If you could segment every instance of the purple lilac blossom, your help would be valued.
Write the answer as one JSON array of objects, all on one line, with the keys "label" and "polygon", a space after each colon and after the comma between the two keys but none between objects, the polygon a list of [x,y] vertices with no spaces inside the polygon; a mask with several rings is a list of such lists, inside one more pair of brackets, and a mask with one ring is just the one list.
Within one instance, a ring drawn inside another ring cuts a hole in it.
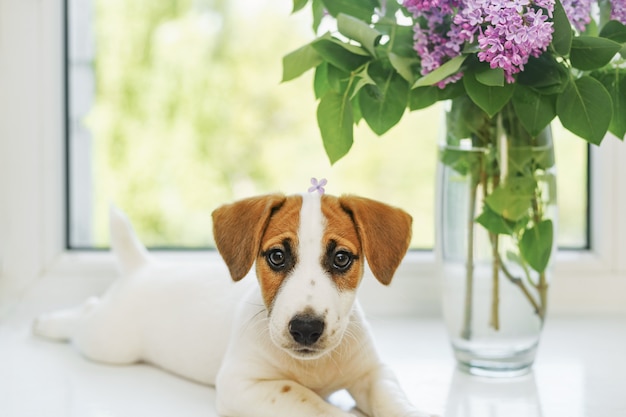
[{"label": "purple lilac blossom", "polygon": [[591,21],[591,7],[594,0],[563,0],[562,3],[567,16],[573,26],[580,32],[584,31],[586,26]]},{"label": "purple lilac blossom", "polygon": [[552,25],[546,21],[547,17],[540,8],[536,11],[529,7],[523,15],[516,11],[516,5],[512,8],[503,8],[497,18],[489,17],[490,21],[497,23],[487,27],[478,38],[478,43],[481,50],[478,54],[479,59],[490,63],[490,68],[503,68],[507,82],[512,83],[514,79],[513,75],[523,70],[530,56],[537,57],[546,50],[552,38]]},{"label": "purple lilac blossom", "polygon": [[[443,13],[439,7],[425,11],[419,11],[418,14],[426,19],[426,28],[421,27],[419,23],[414,26],[414,38],[415,42],[414,47],[421,59],[421,74],[426,75],[439,67],[448,60],[457,56],[461,53],[461,47],[465,40],[450,36],[450,32],[446,33],[446,28],[450,26],[449,17],[449,13]],[[457,81],[463,75],[461,74],[445,80],[439,83],[439,87],[443,88],[446,84]]]},{"label": "purple lilac blossom", "polygon": [[[480,60],[489,63],[491,68],[503,68],[508,83],[514,82],[513,75],[523,70],[530,56],[537,57],[546,50],[552,38],[552,22],[547,22],[548,16],[552,16],[555,0],[536,0],[533,4],[541,7],[532,7],[530,0],[440,0],[405,0],[404,5],[418,18],[422,18],[427,23],[422,27],[419,22],[415,25],[415,49],[422,61],[422,75],[427,74],[461,53],[463,44],[467,42],[472,43],[475,37],[481,50],[477,55]],[[438,84],[440,88],[461,78],[463,74],[457,74],[444,80]]]},{"label": "purple lilac blossom", "polygon": [[611,3],[612,8],[611,13],[611,19],[616,20],[622,23],[622,24],[626,24],[626,0],[612,0]]},{"label": "purple lilac blossom", "polygon": [[547,10],[548,16],[548,17],[552,18],[553,16],[553,11],[555,3],[555,0],[536,0],[532,3],[536,6],[544,9]]},{"label": "purple lilac blossom", "polygon": [[451,14],[455,8],[459,7],[462,0],[405,0],[402,5],[409,11],[415,15],[417,15],[421,12],[426,11],[433,11],[437,10],[442,14]]}]

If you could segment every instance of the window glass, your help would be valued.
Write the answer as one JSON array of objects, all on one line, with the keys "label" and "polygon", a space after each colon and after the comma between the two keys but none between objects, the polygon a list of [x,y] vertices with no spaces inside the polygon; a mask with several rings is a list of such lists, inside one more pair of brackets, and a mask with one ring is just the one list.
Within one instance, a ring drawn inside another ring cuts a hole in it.
[{"label": "window glass", "polygon": [[[69,209],[68,246],[73,249],[108,246],[108,207],[113,202],[130,216],[142,240],[151,247],[212,247],[211,211],[224,202],[269,192],[306,193],[311,177],[328,178],[327,192],[334,194],[352,193],[373,198],[404,208],[414,217],[413,248],[430,249],[433,245],[436,147],[441,108],[437,106],[405,115],[401,123],[382,137],[377,137],[364,125],[356,129],[354,147],[347,156],[331,167],[325,154],[316,124],[316,103],[312,89],[312,74],[281,84],[282,56],[305,43],[313,36],[307,13],[290,14],[291,2],[271,0],[68,0],[68,99]],[[585,143],[555,126],[561,208],[559,244],[570,247],[586,247],[587,197],[587,149]]]}]

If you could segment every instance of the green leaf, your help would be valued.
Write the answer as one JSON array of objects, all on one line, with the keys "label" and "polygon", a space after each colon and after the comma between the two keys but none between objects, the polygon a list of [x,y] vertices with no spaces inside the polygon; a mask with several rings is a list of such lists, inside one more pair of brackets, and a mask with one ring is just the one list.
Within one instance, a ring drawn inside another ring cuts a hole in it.
[{"label": "green leaf", "polygon": [[397,11],[404,12],[405,17],[408,13],[405,8],[404,10],[401,6],[401,2],[397,1],[393,2],[387,2],[386,0],[384,9],[385,13],[385,17],[395,20],[396,20],[397,15]]},{"label": "green leaf", "polygon": [[487,86],[504,86],[504,70],[501,68],[492,69],[488,66],[482,69],[475,72],[475,76],[477,81]]},{"label": "green leaf", "polygon": [[527,215],[531,207],[531,201],[534,196],[536,185],[535,181],[531,178],[523,177],[511,177],[504,183],[495,188],[485,201],[492,210],[506,219],[512,221],[518,221]]},{"label": "green leaf", "polygon": [[626,43],[626,26],[620,22],[612,20],[607,22],[600,32],[600,36],[611,40],[620,43]]},{"label": "green leaf", "polygon": [[301,75],[310,69],[316,67],[323,62],[321,55],[309,43],[283,57],[283,73],[282,80],[283,82],[291,80]]},{"label": "green leaf", "polygon": [[614,68],[597,76],[598,80],[603,84],[608,91],[611,97],[613,105],[613,113],[611,121],[609,125],[609,131],[622,140],[626,134],[626,69]]},{"label": "green leaf", "polygon": [[304,8],[308,2],[308,0],[293,0],[293,6],[292,13],[294,13]]},{"label": "green leaf", "polygon": [[610,124],[613,112],[611,97],[604,86],[597,80],[589,76],[584,76],[579,79],[569,83],[564,92],[557,99],[557,114],[564,127],[585,140],[596,145],[600,144],[606,133]]},{"label": "green leaf", "polygon": [[[529,172],[534,172],[538,169],[542,169],[546,170],[555,165],[554,151],[552,147],[540,145],[536,147],[523,147],[519,146],[511,147],[508,152],[509,164],[508,168],[509,174],[514,173],[521,175],[528,175]],[[535,173],[535,179],[539,181],[539,175]],[[539,137],[537,141],[541,141],[543,138]]]},{"label": "green leaf", "polygon": [[473,73],[467,71],[462,79],[467,93],[474,103],[487,113],[491,117],[498,113],[511,98],[515,89],[515,84],[506,84],[503,86],[487,86],[477,81]]},{"label": "green leaf", "polygon": [[359,102],[362,114],[369,127],[377,134],[381,135],[399,122],[407,106],[409,85],[405,80],[394,71],[385,71],[380,67],[372,65],[369,72],[376,85],[367,85],[359,94]]},{"label": "green leaf", "polygon": [[602,22],[608,22],[612,13],[612,4],[615,1],[609,0],[601,0],[597,2],[598,8],[597,12],[594,11],[594,14],[592,20],[597,19]]},{"label": "green leaf", "polygon": [[366,65],[363,69],[354,75],[354,76],[357,81],[350,95],[351,101],[355,97],[362,88],[368,85],[376,85],[375,81],[370,77],[368,70],[369,65]]},{"label": "green leaf", "polygon": [[524,260],[535,270],[540,273],[545,271],[549,263],[553,248],[554,236],[554,228],[551,220],[544,220],[528,229],[526,229],[519,242],[520,253]]},{"label": "green leaf", "polygon": [[414,48],[414,32],[412,27],[399,25],[394,20],[392,24],[378,23],[375,26],[380,32],[388,35],[390,39],[389,44],[384,45],[387,49],[388,45],[391,49],[390,53],[407,58],[416,58],[416,54]]},{"label": "green leaf", "polygon": [[447,84],[443,89],[439,89],[439,100],[449,100],[456,99],[462,96],[467,96],[464,86],[462,82],[455,82],[457,83]]},{"label": "green leaf", "polygon": [[379,0],[361,0],[357,1],[351,0],[322,0],[327,10],[332,16],[336,17],[341,13],[353,16],[365,22],[370,23],[375,11],[375,8],[380,7]]},{"label": "green leaf", "polygon": [[454,83],[452,84],[448,84],[444,89],[434,86],[430,86],[414,88],[409,91],[409,102],[408,106],[411,111],[423,109],[430,106],[436,102],[439,101],[455,99],[461,95],[465,95],[465,91],[462,83]]},{"label": "green leaf", "polygon": [[512,235],[514,231],[515,227],[515,222],[512,222],[506,219],[494,211],[487,205],[485,205],[481,214],[475,221],[480,224],[491,233],[497,234]]},{"label": "green leaf", "polygon": [[417,80],[417,81],[412,88],[433,85],[443,80],[452,75],[458,73],[462,65],[466,58],[467,57],[463,55],[461,55],[456,57],[445,63],[438,68],[426,75]]},{"label": "green leaf", "polygon": [[330,83],[328,78],[328,74],[329,64],[323,61],[316,69],[313,82],[314,88],[315,98],[319,99],[325,95],[329,91],[333,89]]},{"label": "green leaf", "polygon": [[322,0],[312,0],[312,8],[313,22],[312,27],[314,33],[317,33],[320,25],[323,18],[326,14],[326,10]]},{"label": "green leaf", "polygon": [[320,101],[317,111],[317,119],[325,150],[332,165],[348,153],[353,143],[353,115],[350,103],[345,96],[333,91],[326,94]]},{"label": "green leaf", "polygon": [[581,34],[583,35],[596,37],[600,35],[599,34],[598,26],[593,17],[585,27],[584,31]]},{"label": "green leaf", "polygon": [[348,38],[358,42],[373,56],[376,56],[375,47],[379,44],[382,34],[364,22],[351,16],[340,13],[337,17],[337,27],[339,32]]},{"label": "green leaf", "polygon": [[394,53],[389,53],[388,56],[390,62],[393,68],[410,84],[414,84],[415,78],[413,68],[419,64],[419,60],[415,56],[410,58],[397,55]]},{"label": "green leaf", "polygon": [[330,65],[325,61],[316,68],[314,79],[314,90],[316,99],[319,99],[325,95],[328,91],[333,91],[343,93],[347,87],[347,82],[349,78],[349,73],[341,70],[334,66]]},{"label": "green leaf", "polygon": [[471,139],[473,146],[480,148],[485,147],[492,142],[491,132],[495,131],[496,125],[496,120],[491,118],[465,94],[452,101],[449,109],[445,114],[445,144],[450,146],[459,147],[464,139]]},{"label": "green leaf", "polygon": [[513,95],[512,102],[515,112],[521,123],[530,134],[534,136],[538,135],[556,116],[556,96],[550,95],[542,95],[530,88],[520,84],[517,86]]},{"label": "green leaf", "polygon": [[356,125],[359,123],[362,118],[362,115],[358,98],[358,95],[350,100],[352,106],[353,118],[353,124]]},{"label": "green leaf", "polygon": [[332,65],[328,65],[328,82],[334,91],[342,93],[346,90],[350,75],[350,73],[342,70]]},{"label": "green leaf", "polygon": [[558,62],[552,54],[543,54],[537,58],[531,57],[525,66],[525,70],[519,73],[517,79],[518,84],[526,85],[538,90],[543,94],[556,94],[561,93],[569,82],[569,73],[563,66],[563,64]]},{"label": "green leaf", "polygon": [[436,102],[440,99],[440,88],[432,86],[426,87],[420,87],[409,90],[409,109],[412,111],[426,108],[430,106]]},{"label": "green leaf", "polygon": [[554,30],[551,44],[555,51],[562,56],[566,56],[569,54],[572,42],[572,30],[570,22],[560,1],[556,0],[553,13],[553,26]]},{"label": "green leaf", "polygon": [[469,175],[474,178],[478,178],[479,173],[481,170],[483,159],[485,155],[479,151],[471,151],[449,147],[442,147],[439,153],[439,158],[443,165],[448,166],[463,176],[467,176]]},{"label": "green leaf", "polygon": [[350,53],[369,59],[370,55],[362,46],[351,43],[347,41],[341,40],[335,37],[334,37],[329,31],[312,42],[312,45],[314,45],[318,42],[328,41],[340,47],[344,50]]},{"label": "green leaf", "polygon": [[620,44],[611,40],[603,38],[587,36],[578,36],[573,39],[570,54],[570,59],[573,66],[582,70],[591,70],[603,67],[610,62],[613,57],[622,49]]},{"label": "green leaf", "polygon": [[316,51],[321,55],[323,59],[332,65],[346,72],[350,72],[362,65],[368,60],[368,58],[355,52],[354,45],[345,44],[341,42],[330,39],[327,37],[322,37],[312,42],[311,44]]}]

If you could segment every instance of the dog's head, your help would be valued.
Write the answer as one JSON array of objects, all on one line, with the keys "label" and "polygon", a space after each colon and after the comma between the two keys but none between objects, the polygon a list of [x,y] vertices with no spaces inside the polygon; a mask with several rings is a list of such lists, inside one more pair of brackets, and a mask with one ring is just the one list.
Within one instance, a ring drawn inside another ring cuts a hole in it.
[{"label": "dog's head", "polygon": [[340,342],[349,323],[356,290],[363,275],[365,257],[374,276],[385,285],[389,284],[396,269],[407,251],[411,234],[411,217],[403,211],[373,200],[351,196],[336,197],[327,195],[308,194],[301,196],[270,195],[251,198],[217,208],[213,214],[215,242],[235,281],[242,279],[256,262],[256,273],[269,317],[269,330],[272,341],[294,357],[302,359],[317,358],[336,347]]}]

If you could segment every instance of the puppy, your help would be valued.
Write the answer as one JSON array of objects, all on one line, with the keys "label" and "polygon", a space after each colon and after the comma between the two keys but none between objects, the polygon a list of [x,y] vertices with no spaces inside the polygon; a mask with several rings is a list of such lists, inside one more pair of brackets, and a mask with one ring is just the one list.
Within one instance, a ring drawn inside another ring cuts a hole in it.
[{"label": "puppy", "polygon": [[257,278],[235,283],[227,279],[216,279],[216,269],[196,266],[160,264],[150,257],[135,235],[125,217],[113,210],[111,214],[112,249],[119,261],[123,275],[99,298],[91,298],[79,307],[41,316],[34,323],[34,332],[42,337],[70,342],[88,359],[111,364],[128,364],[144,361],[189,379],[216,387],[218,413],[223,416],[240,417],[351,416],[323,399],[336,391],[347,388],[361,411],[371,416],[398,417],[427,416],[409,403],[391,371],[382,364],[376,352],[370,331],[355,296],[363,274],[366,258],[373,274],[382,284],[388,284],[408,248],[411,231],[411,217],[402,210],[365,198],[308,194],[300,196],[269,195],[251,198],[220,207],[213,212],[215,242],[234,281],[240,281],[253,269]]}]

